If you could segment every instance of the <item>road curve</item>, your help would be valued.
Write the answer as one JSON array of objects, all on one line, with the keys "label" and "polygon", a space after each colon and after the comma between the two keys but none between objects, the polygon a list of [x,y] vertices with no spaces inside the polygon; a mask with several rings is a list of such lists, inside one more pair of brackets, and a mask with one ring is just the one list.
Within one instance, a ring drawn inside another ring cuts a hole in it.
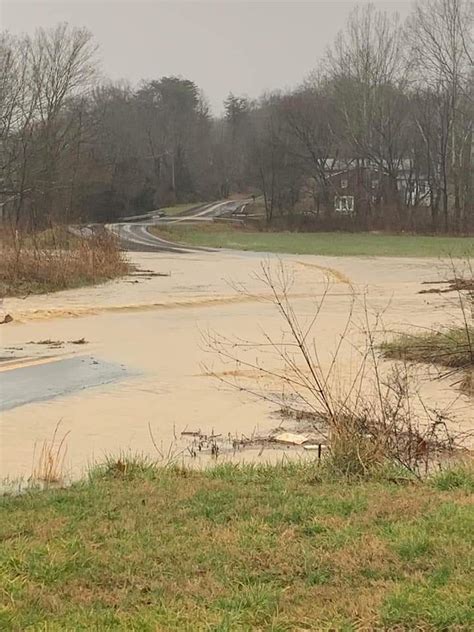
[{"label": "road curve", "polygon": [[127,221],[107,224],[106,228],[119,237],[122,246],[125,250],[148,252],[168,252],[180,254],[194,252],[198,250],[211,250],[200,248],[189,248],[154,235],[149,230],[150,226],[164,226],[184,222],[191,222],[212,221],[214,217],[235,212],[243,203],[233,201],[223,201],[199,206],[182,215],[170,217],[158,217],[157,212],[151,212],[145,215],[127,218]]}]

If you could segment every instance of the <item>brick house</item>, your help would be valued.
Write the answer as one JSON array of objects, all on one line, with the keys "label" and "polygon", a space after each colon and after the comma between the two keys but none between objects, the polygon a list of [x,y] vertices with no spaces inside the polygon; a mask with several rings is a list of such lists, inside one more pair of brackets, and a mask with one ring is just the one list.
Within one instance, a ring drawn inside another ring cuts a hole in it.
[{"label": "brick house", "polygon": [[340,215],[364,214],[371,213],[388,206],[429,206],[431,199],[429,184],[425,178],[414,178],[408,161],[404,161],[395,180],[366,160],[351,160],[344,164],[338,161],[333,161],[332,169],[328,172],[327,181],[329,192],[329,206],[326,210]]}]

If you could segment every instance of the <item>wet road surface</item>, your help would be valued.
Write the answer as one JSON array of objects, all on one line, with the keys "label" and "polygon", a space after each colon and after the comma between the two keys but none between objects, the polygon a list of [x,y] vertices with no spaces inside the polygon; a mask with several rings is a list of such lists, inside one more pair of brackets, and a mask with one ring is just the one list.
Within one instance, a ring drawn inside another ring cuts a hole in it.
[{"label": "wet road surface", "polygon": [[121,365],[86,356],[79,356],[68,358],[45,358],[41,361],[0,371],[1,388],[0,411],[4,411],[34,402],[39,402],[97,386],[103,385],[128,378],[132,375],[132,371]]},{"label": "wet road surface", "polygon": [[127,221],[108,224],[107,228],[119,237],[124,249],[142,252],[166,252],[180,254],[201,251],[210,251],[210,249],[193,247],[186,247],[161,238],[149,232],[149,226],[162,226],[184,222],[188,223],[193,222],[212,221],[217,217],[230,215],[245,206],[245,202],[223,201],[199,206],[180,215],[160,217],[158,211],[153,212],[143,215],[127,218]]}]

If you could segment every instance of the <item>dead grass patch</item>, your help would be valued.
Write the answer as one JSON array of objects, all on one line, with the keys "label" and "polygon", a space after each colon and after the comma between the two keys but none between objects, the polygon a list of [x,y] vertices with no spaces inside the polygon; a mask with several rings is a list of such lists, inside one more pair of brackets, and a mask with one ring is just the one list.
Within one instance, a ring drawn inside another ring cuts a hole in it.
[{"label": "dead grass patch", "polygon": [[51,440],[44,440],[40,449],[38,459],[34,454],[34,462],[33,469],[30,480],[34,485],[38,483],[47,485],[54,484],[60,484],[65,482],[66,473],[65,468],[65,461],[67,454],[67,444],[66,442],[69,432],[65,433],[61,436],[58,436],[60,425],[60,421],[56,426],[52,436]]},{"label": "dead grass patch", "polygon": [[61,290],[106,281],[124,275],[130,271],[130,267],[114,236],[104,231],[95,233],[86,239],[72,236],[65,238],[62,230],[57,237],[53,237],[50,230],[46,235],[20,237],[16,236],[2,241],[2,256],[0,260],[0,296],[17,296]]}]

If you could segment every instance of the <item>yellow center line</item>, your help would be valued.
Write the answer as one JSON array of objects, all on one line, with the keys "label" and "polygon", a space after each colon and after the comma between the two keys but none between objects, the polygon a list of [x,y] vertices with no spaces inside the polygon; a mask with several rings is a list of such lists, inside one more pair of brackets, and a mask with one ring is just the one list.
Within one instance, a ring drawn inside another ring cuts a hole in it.
[{"label": "yellow center line", "polygon": [[20,368],[24,368],[34,366],[38,366],[57,362],[72,357],[78,354],[71,353],[54,356],[45,356],[38,358],[16,358],[4,362],[0,364],[0,372],[6,372]]}]

